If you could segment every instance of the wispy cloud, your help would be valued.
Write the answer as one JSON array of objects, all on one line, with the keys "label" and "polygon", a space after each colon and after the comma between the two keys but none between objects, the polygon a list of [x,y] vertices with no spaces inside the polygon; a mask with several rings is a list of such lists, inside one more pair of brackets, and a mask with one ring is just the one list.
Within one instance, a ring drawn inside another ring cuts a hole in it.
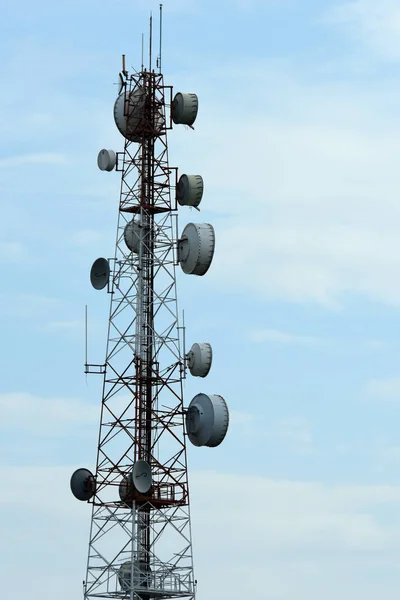
[{"label": "wispy cloud", "polygon": [[12,262],[21,260],[24,258],[25,254],[24,246],[19,242],[10,242],[0,241],[0,262],[12,261]]},{"label": "wispy cloud", "polygon": [[236,437],[234,438],[251,437],[261,433],[261,428],[264,421],[263,415],[240,411],[230,410],[229,412],[230,418],[229,435]]},{"label": "wispy cloud", "polygon": [[105,237],[102,233],[96,230],[90,229],[84,229],[76,232],[73,236],[73,243],[79,247],[91,246],[95,243],[99,242],[101,240]]},{"label": "wispy cloud", "polygon": [[45,329],[50,332],[58,332],[68,330],[75,330],[80,327],[82,327],[83,321],[52,321],[45,324]]},{"label": "wispy cloud", "polygon": [[270,439],[274,440],[291,452],[297,454],[310,454],[313,450],[313,436],[312,425],[307,419],[300,417],[290,417],[272,421],[266,430],[266,436]]},{"label": "wispy cloud", "polygon": [[74,398],[41,397],[26,393],[2,393],[0,397],[0,428],[9,430],[28,431],[33,435],[47,435],[52,437],[57,436],[67,428],[75,426],[84,427],[97,422],[99,414],[99,404],[89,404]]},{"label": "wispy cloud", "polygon": [[254,331],[249,334],[250,340],[257,342],[274,342],[284,344],[291,344],[311,346],[322,344],[324,340],[311,336],[304,336],[273,329],[261,329],[263,330]]},{"label": "wispy cloud", "polygon": [[[74,320],[68,320],[64,321],[50,321],[45,324],[39,329],[45,333],[52,334],[59,336],[61,335],[69,339],[78,337],[83,338],[84,332],[84,321]],[[93,334],[93,327],[91,327],[91,331]]]},{"label": "wispy cloud", "polygon": [[396,61],[400,60],[400,7],[397,0],[379,0],[379,2],[372,0],[356,0],[348,2],[344,2],[336,6],[330,10],[330,19],[334,22],[343,26],[352,36],[358,42],[362,42],[367,46],[378,56],[387,60]]},{"label": "wispy cloud", "polygon": [[0,168],[7,168],[24,166],[31,165],[61,165],[67,163],[67,159],[64,155],[56,153],[33,153],[29,154],[0,158]]},{"label": "wispy cloud", "polygon": [[[258,600],[263,598],[259,577],[253,577],[256,572],[268,579],[269,594],[272,598],[305,600],[334,599],[350,600],[356,595],[366,600],[377,600],[385,591],[385,599],[394,597],[399,584],[398,561],[400,533],[396,515],[400,497],[400,486],[370,485],[323,485],[313,482],[276,480],[243,473],[233,475],[211,471],[193,471],[191,475],[192,527],[196,548],[196,570],[204,591],[209,590],[212,598],[227,596],[233,600],[243,598],[243,580],[250,596]],[[21,539],[30,558],[26,567],[30,580],[30,600],[43,599],[43,577],[39,575],[44,555],[51,568],[51,581],[64,580],[59,595],[59,600],[68,600],[81,582],[80,571],[85,563],[87,548],[87,529],[90,518],[90,507],[73,499],[69,486],[70,476],[78,465],[61,467],[0,467],[0,478],[8,484],[0,487],[2,537],[7,541],[7,551],[3,558],[3,569],[11,575],[2,582],[4,598],[15,598],[15,579],[18,575]],[[55,529],[63,542],[56,553],[52,552],[50,543]],[[104,552],[115,551],[112,538],[110,547],[103,541]],[[65,571],[66,562],[72,567]],[[238,572],[239,579],[231,576]]]},{"label": "wispy cloud", "polygon": [[393,401],[400,402],[400,378],[390,378],[386,379],[373,379],[366,383],[364,391],[367,395],[373,397],[387,399]]},{"label": "wispy cloud", "polygon": [[30,318],[35,317],[40,318],[44,317],[48,319],[52,314],[57,314],[60,310],[65,309],[67,302],[60,298],[31,293],[22,293],[18,294],[0,294],[0,306],[2,310],[2,315],[23,318]]}]

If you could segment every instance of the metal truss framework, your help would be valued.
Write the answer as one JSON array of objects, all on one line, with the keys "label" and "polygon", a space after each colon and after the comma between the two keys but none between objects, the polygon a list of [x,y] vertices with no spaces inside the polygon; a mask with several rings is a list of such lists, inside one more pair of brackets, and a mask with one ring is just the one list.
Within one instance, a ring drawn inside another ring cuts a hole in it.
[{"label": "metal truss framework", "polygon": [[[171,191],[176,185],[177,171],[168,164],[167,130],[172,126],[166,115],[173,89],[164,85],[162,74],[145,71],[126,77],[124,92],[127,122],[136,109],[131,100],[138,89],[145,99],[140,123],[135,122],[135,132],[139,134],[139,143],[125,139],[124,152],[117,155],[117,170],[122,171],[115,257],[111,262],[109,327],[104,373],[101,416],[96,471],[96,492],[90,501],[93,505],[86,579],[84,583],[84,598],[110,598],[150,600],[161,598],[195,599],[192,553],[183,402],[182,381],[186,374],[178,318],[176,285],[177,209],[175,198]],[[152,487],[145,496],[133,488],[129,477],[134,463],[140,459],[146,460],[152,469]],[[136,253],[129,250],[124,239],[124,228],[133,218],[139,226],[139,241]],[[87,372],[96,372],[93,365],[87,365]]]}]

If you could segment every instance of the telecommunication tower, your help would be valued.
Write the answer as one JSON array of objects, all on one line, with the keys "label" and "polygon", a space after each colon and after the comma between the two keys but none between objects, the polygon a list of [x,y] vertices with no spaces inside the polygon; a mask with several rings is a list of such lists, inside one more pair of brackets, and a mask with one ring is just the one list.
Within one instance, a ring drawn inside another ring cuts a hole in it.
[{"label": "telecommunication tower", "polygon": [[79,469],[71,476],[71,490],[75,497],[92,505],[88,558],[83,590],[84,599],[100,598],[152,600],[178,598],[195,599],[196,589],[193,568],[186,447],[187,438],[196,446],[218,447],[226,435],[229,419],[226,401],[218,394],[197,393],[186,409],[183,403],[183,381],[187,375],[204,378],[211,368],[212,350],[209,342],[194,343],[186,353],[184,326],[178,323],[176,267],[180,266],[184,273],[201,276],[207,272],[214,254],[215,236],[213,226],[207,223],[188,223],[178,235],[178,207],[198,207],[203,196],[203,178],[199,175],[180,175],[168,162],[167,131],[180,124],[192,127],[198,113],[198,97],[192,93],[173,93],[173,88],[164,84],[161,66],[162,5],[160,5],[160,48],[155,70],[152,66],[152,20],[150,16],[149,65],[138,72],[128,73],[123,55],[118,94],[114,107],[114,122],[124,138],[124,150],[120,152],[104,149],[98,153],[99,170],[121,172],[121,180],[115,253],[112,259],[99,258],[93,263],[89,279],[96,290],[106,289],[111,297],[105,362],[101,365],[86,363],[84,372],[102,374],[103,385],[96,468],[94,474],[87,469]]}]

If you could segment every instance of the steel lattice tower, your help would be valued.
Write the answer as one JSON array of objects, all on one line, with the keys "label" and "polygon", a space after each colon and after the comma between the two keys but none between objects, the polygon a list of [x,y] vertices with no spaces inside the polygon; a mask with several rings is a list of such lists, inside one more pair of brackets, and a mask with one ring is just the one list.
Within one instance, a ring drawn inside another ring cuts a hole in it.
[{"label": "steel lattice tower", "polygon": [[130,75],[125,68],[125,57],[120,75],[120,91],[114,109],[115,123],[125,139],[123,152],[101,150],[97,163],[102,171],[121,171],[121,181],[115,254],[113,260],[97,259],[91,269],[91,283],[97,289],[107,288],[110,295],[110,310],[105,365],[86,364],[86,372],[103,374],[103,386],[96,469],[95,474],[85,469],[78,469],[71,478],[71,489],[75,496],[92,504],[92,512],[86,577],[84,583],[84,599],[102,598],[151,600],[161,598],[195,599],[186,450],[186,437],[196,445],[217,446],[225,436],[228,426],[228,410],[221,396],[198,394],[186,410],[183,404],[183,381],[189,369],[192,375],[205,377],[211,365],[211,346],[205,343],[194,344],[190,352],[185,354],[182,331],[178,321],[176,267],[180,264],[185,273],[201,275],[207,271],[214,252],[214,231],[211,225],[189,223],[179,238],[177,227],[178,204],[197,206],[202,196],[203,184],[201,176],[183,176],[178,180],[176,168],[169,167],[167,133],[175,122],[191,126],[197,114],[198,100],[194,94],[176,94],[173,100],[172,86],[165,86],[161,68],[161,47],[157,71],[151,68],[151,35],[149,68]]}]

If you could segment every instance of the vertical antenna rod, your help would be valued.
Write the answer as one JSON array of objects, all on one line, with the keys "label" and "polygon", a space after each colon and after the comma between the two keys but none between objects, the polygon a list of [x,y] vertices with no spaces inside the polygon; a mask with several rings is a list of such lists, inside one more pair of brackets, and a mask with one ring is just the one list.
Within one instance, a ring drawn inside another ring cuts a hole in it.
[{"label": "vertical antenna rod", "polygon": [[162,60],[162,14],[163,4],[160,4],[160,13],[159,32],[159,58],[158,63],[159,69],[159,73],[161,73],[162,65],[161,66]]},{"label": "vertical antenna rod", "polygon": [[85,372],[87,372],[88,364],[88,314],[87,305],[85,305]]},{"label": "vertical antenna rod", "polygon": [[152,13],[150,13],[149,32],[149,72],[151,72],[152,68]]}]

